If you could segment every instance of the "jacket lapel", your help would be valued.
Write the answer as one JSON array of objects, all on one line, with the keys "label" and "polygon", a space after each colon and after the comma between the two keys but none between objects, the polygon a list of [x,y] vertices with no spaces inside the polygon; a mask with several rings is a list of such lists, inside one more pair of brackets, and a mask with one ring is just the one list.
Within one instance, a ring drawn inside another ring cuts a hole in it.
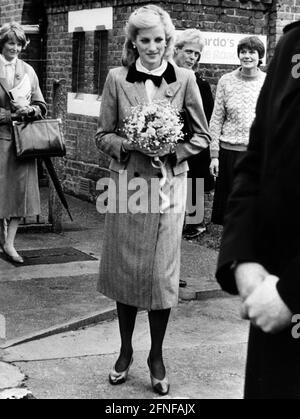
[{"label": "jacket lapel", "polygon": [[143,82],[136,82],[132,83],[125,80],[122,84],[122,88],[129,101],[131,105],[132,106],[136,106],[140,104],[144,104],[149,102],[145,86]]},{"label": "jacket lapel", "polygon": [[[128,71],[127,77],[122,85],[123,90],[132,106],[136,106],[140,104],[147,103],[149,102],[144,82],[138,82],[134,81],[134,74],[135,68],[131,66]],[[165,73],[165,78],[163,78],[161,85],[157,91],[153,100],[164,100],[168,99],[172,102],[174,98],[182,83],[179,81],[177,81],[176,74],[173,66],[169,62],[167,69]]]},{"label": "jacket lapel", "polygon": [[6,77],[6,73],[4,64],[0,61],[0,83],[7,95],[9,96],[9,91],[10,89],[8,83],[7,85]]},{"label": "jacket lapel", "polygon": [[[17,86],[21,81],[24,76],[24,68],[23,64],[21,60],[17,60],[16,63],[16,68],[14,82],[13,87]],[[9,91],[11,88],[8,84],[6,78],[6,73],[4,64],[0,61],[0,83],[8,96],[10,97]]]},{"label": "jacket lapel", "polygon": [[176,81],[170,84],[169,84],[163,79],[161,85],[157,91],[155,95],[153,100],[157,101],[158,100],[166,100],[166,99],[172,102],[177,92],[180,88],[182,83],[180,81]]}]

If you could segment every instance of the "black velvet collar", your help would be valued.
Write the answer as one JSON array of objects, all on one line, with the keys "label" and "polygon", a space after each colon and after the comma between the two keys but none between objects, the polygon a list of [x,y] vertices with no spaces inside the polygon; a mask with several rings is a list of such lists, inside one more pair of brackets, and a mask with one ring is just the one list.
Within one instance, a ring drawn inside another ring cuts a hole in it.
[{"label": "black velvet collar", "polygon": [[[166,81],[169,85],[170,84],[177,81],[175,70],[172,64],[168,62],[167,68],[166,69],[162,76]],[[129,67],[128,73],[126,79],[127,82],[134,83],[136,80],[136,72],[137,72],[135,63]]]}]

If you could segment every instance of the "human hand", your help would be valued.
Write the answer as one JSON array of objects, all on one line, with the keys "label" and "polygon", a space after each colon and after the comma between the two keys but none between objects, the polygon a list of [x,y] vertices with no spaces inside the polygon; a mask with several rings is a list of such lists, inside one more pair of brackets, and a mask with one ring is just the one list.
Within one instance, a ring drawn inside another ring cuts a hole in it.
[{"label": "human hand", "polygon": [[263,266],[257,263],[251,262],[242,262],[237,265],[234,272],[235,276],[236,283],[239,293],[240,297],[244,300],[254,291],[257,286],[261,284],[261,283],[269,273]]},{"label": "human hand", "polygon": [[122,143],[123,150],[126,152],[132,151],[136,150],[136,145],[130,141],[126,139],[124,139]]},{"label": "human hand", "polygon": [[154,151],[148,151],[144,154],[146,154],[150,157],[162,157],[167,155],[171,153],[172,149],[172,147],[171,145],[167,145],[161,149]]},{"label": "human hand", "polygon": [[217,158],[213,158],[211,159],[210,168],[210,172],[212,176],[217,177],[218,177],[219,173],[219,159]]},{"label": "human hand", "polygon": [[29,122],[35,119],[36,113],[36,112],[35,108],[31,106],[27,106],[16,110],[15,114],[15,119],[18,121],[22,121]]},{"label": "human hand", "polygon": [[281,298],[277,290],[276,285],[279,279],[277,276],[272,275],[268,275],[255,289],[251,295],[246,300],[243,304],[242,308],[245,313],[247,313],[251,323],[259,328],[266,333],[277,333],[291,325],[292,313]]},{"label": "human hand", "polygon": [[123,149],[126,151],[138,151],[145,155],[152,158],[153,157],[162,157],[171,153],[171,145],[167,145],[163,148],[155,151],[149,150],[146,149],[126,139],[122,142]]}]

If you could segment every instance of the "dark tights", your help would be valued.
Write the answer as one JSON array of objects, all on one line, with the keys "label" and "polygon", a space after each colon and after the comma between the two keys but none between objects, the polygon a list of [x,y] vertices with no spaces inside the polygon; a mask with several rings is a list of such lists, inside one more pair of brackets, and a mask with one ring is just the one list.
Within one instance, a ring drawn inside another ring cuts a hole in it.
[{"label": "dark tights", "polygon": [[[166,309],[164,310],[155,310],[149,311],[148,315],[150,328],[151,342],[151,347],[149,357],[152,374],[158,379],[163,379],[165,375],[165,368],[163,362],[162,351],[162,347],[171,309]],[[132,337],[134,329],[137,312],[137,308],[117,302],[117,308],[121,341],[120,355],[116,363],[115,368],[118,372],[123,371],[128,367],[133,353],[132,342]]]}]

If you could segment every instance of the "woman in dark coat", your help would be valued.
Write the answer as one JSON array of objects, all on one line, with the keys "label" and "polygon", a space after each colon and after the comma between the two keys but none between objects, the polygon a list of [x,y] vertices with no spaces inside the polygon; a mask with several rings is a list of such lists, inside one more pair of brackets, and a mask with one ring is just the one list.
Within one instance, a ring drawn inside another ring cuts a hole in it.
[{"label": "woman in dark coat", "polygon": [[[123,66],[110,71],[104,89],[96,141],[100,150],[111,157],[111,185],[108,202],[116,204],[116,209],[106,214],[105,233],[98,288],[100,292],[116,300],[121,338],[121,348],[119,357],[109,376],[110,384],[119,384],[126,381],[133,354],[132,337],[138,307],[148,310],[151,338],[151,346],[148,361],[153,389],[160,394],[168,394],[169,386],[162,357],[162,346],[171,308],[177,304],[180,263],[180,252],[181,236],[185,211],[186,191],[187,158],[208,147],[210,138],[199,92],[193,72],[173,66],[168,60],[172,55],[175,29],[169,15],[158,6],[150,5],[141,8],[131,14],[128,22],[124,49]],[[179,142],[174,153],[167,149],[157,154],[164,160],[168,183],[175,193],[169,196],[169,208],[162,210],[145,209],[134,213],[128,207],[134,191],[128,189],[129,183],[141,181],[144,186],[140,188],[140,201],[153,204],[151,198],[159,197],[159,182],[155,182],[161,175],[161,170],[151,164],[153,154],[132,144],[127,140],[124,130],[124,119],[130,115],[131,107],[158,100],[167,101],[179,110],[185,106],[192,122],[193,135],[189,142]],[[158,80],[157,86],[153,80]],[[127,210],[123,210],[125,203]]]},{"label": "woman in dark coat", "polygon": [[[31,120],[46,114],[46,105],[40,89],[37,76],[33,68],[23,61],[18,59],[19,54],[27,45],[26,36],[21,26],[15,22],[2,26],[0,33],[0,148],[0,245],[7,259],[17,263],[23,263],[23,259],[17,252],[14,246],[15,238],[20,220],[23,217],[38,215],[40,211],[40,201],[36,161],[32,160],[21,162],[16,159],[12,133],[12,120]],[[14,100],[11,99],[10,90],[21,83],[25,78],[29,81],[31,88],[31,94],[29,98],[20,97]]]}]

